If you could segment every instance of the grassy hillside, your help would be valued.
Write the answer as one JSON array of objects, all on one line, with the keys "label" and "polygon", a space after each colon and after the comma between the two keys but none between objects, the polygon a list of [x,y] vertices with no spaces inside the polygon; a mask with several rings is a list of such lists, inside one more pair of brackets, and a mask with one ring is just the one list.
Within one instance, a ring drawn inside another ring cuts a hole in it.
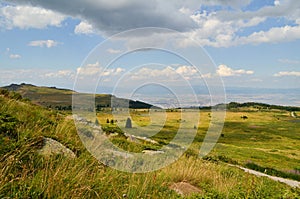
[{"label": "grassy hillside", "polygon": [[[300,119],[291,116],[291,112],[277,109],[261,109],[250,106],[227,111],[223,131],[214,149],[206,158],[213,161],[218,160],[241,165],[246,167],[282,177],[291,178],[300,181],[300,126]],[[167,112],[166,122],[164,127],[156,134],[150,137],[159,143],[165,144],[172,140],[176,134],[178,128],[182,121],[180,121],[181,113],[181,109]],[[197,156],[211,119],[210,117],[211,113],[209,110],[200,110],[200,119],[197,134],[192,145],[188,151],[189,155]],[[131,116],[136,125],[143,126],[147,126],[150,120],[149,113],[144,110],[135,110],[131,112]],[[111,132],[118,132],[118,130],[109,128],[117,128],[117,125],[107,124],[106,121],[114,118],[111,113],[102,111],[98,113],[98,119],[103,127],[107,128]],[[151,114],[153,118],[157,118],[162,117],[158,111]],[[198,110],[188,109],[183,112],[192,114]],[[188,124],[185,122],[185,126],[194,127],[195,123]],[[136,132],[144,137],[143,132]],[[184,131],[188,132],[188,129]]]},{"label": "grassy hillside", "polygon": [[[0,99],[0,198],[121,198],[180,198],[181,196],[169,188],[174,182],[187,182],[199,188],[201,192],[196,195],[190,196],[190,198],[295,198],[300,197],[300,191],[283,184],[264,178],[260,178],[247,174],[236,168],[229,167],[219,161],[211,162],[194,157],[187,153],[180,158],[177,162],[159,171],[143,174],[136,174],[121,172],[110,168],[100,163],[88,153],[82,144],[77,134],[73,121],[64,113],[46,109],[21,99],[19,95],[12,93],[1,92]],[[45,157],[39,154],[38,150],[42,147],[42,136],[53,138],[66,146],[76,154],[76,158],[72,159],[59,155],[54,155],[50,157]],[[115,124],[106,124],[111,128]],[[224,139],[230,135],[226,133]]]},{"label": "grassy hillside", "polygon": [[[53,87],[41,87],[29,84],[24,84],[17,85],[19,84],[13,84],[1,88],[7,89],[7,90],[16,92],[22,95],[22,97],[30,100],[34,103],[42,106],[59,110],[72,110],[72,94],[80,94],[76,92],[68,89],[64,89]],[[98,110],[104,108],[111,107],[111,101],[115,102],[114,103],[114,107],[128,107],[128,103],[130,108],[150,108],[152,105],[143,102],[130,100],[116,97],[112,95],[106,94],[95,94],[95,106]]]}]

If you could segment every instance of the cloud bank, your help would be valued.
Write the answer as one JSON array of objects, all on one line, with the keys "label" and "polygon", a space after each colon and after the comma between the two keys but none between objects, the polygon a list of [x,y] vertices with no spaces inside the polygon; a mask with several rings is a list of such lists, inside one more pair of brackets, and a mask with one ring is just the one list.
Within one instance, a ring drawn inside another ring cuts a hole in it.
[{"label": "cloud bank", "polygon": [[[275,0],[274,3],[260,8],[256,10],[242,10],[253,2],[250,0],[243,1],[233,0],[202,0],[198,1],[188,0],[175,0],[171,2],[163,0],[151,0],[147,1],[133,0],[131,1],[119,0],[109,2],[105,0],[91,1],[78,0],[68,1],[54,0],[50,1],[38,0],[15,0],[9,2],[14,2],[18,6],[6,6],[2,7],[0,13],[11,27],[28,28],[28,27],[41,28],[49,26],[60,26],[66,16],[82,20],[74,29],[75,34],[91,34],[98,33],[104,36],[109,36],[115,33],[135,28],[148,27],[160,27],[173,29],[179,31],[192,39],[191,41],[186,41],[178,45],[182,47],[192,44],[194,39],[204,46],[222,47],[226,47],[249,44],[272,43],[291,41],[300,39],[300,1],[296,0]],[[274,20],[284,19],[286,23],[271,27],[266,30],[257,30],[250,32],[245,31],[249,28],[257,27],[269,19]],[[210,11],[209,6],[216,6],[220,8],[215,11]]]}]

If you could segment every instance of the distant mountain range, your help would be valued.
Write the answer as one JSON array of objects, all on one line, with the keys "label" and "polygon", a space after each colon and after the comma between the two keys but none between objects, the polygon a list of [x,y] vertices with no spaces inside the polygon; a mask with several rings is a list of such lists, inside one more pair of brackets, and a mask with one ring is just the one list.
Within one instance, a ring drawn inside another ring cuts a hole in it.
[{"label": "distant mountain range", "polygon": [[[21,94],[22,97],[28,99],[34,103],[46,107],[61,110],[72,110],[72,95],[80,95],[84,96],[93,94],[79,93],[69,89],[58,88],[54,87],[48,87],[34,86],[36,85],[21,83],[23,84],[12,84],[8,86],[0,87],[1,88]],[[116,108],[125,108],[144,109],[155,108],[159,109],[162,107],[155,106],[149,103],[143,102],[142,101],[120,98],[110,94],[95,94],[95,106],[97,110],[104,108],[111,108],[112,106]],[[199,108],[206,109],[214,108],[221,109],[230,109],[246,107],[259,107],[265,109],[265,108],[286,110],[291,111],[300,111],[300,107],[291,106],[287,106],[269,105],[268,103],[250,102],[240,103],[232,102],[227,104],[219,104],[212,106],[200,106]],[[232,89],[231,87],[231,92],[235,93],[240,93],[239,89]],[[186,108],[198,108],[197,106],[188,106],[187,104]],[[264,89],[258,89],[256,92],[262,91]],[[249,97],[248,100],[252,100]]]},{"label": "distant mountain range", "polygon": [[[60,110],[72,110],[72,94],[80,95],[80,93],[69,89],[65,89],[53,87],[42,87],[29,84],[21,83],[23,84],[12,84],[1,88],[16,92],[22,95],[22,97],[30,100],[34,103],[45,107],[52,108]],[[131,100],[129,99],[119,98],[113,95],[107,94],[95,94],[95,108],[99,109],[112,106],[111,102],[113,101],[113,106],[120,108],[133,108],[137,109],[160,108],[144,102]],[[89,94],[84,94],[87,95]]]}]

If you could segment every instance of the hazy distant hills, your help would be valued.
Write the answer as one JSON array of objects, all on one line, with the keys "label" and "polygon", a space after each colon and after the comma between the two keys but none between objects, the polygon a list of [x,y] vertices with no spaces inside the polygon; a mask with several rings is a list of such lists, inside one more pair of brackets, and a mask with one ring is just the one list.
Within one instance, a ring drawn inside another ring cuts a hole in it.
[{"label": "hazy distant hills", "polygon": [[[71,110],[72,106],[72,95],[74,94],[81,95],[73,90],[53,87],[42,87],[29,84],[21,83],[23,84],[10,84],[12,85],[1,87],[10,91],[14,91],[21,94],[23,98],[26,98],[32,101],[33,103],[47,107],[62,110]],[[113,95],[107,94],[95,94],[95,105],[98,109],[106,107],[111,107],[111,101],[113,101],[113,106],[116,107],[127,108],[129,105],[129,108],[149,108],[153,107],[152,105],[144,102],[131,100],[129,99],[119,98]],[[159,108],[158,106],[154,108]]]},{"label": "hazy distant hills", "polygon": [[[72,110],[72,96],[73,94],[78,96],[82,95],[84,99],[86,95],[92,95],[90,94],[79,93],[69,89],[65,89],[53,87],[48,87],[34,86],[36,85],[21,83],[23,84],[10,84],[12,85],[2,87],[2,88],[19,93],[22,97],[30,100],[34,103],[42,106],[56,109],[61,110]],[[110,94],[95,94],[95,106],[98,110],[102,108],[108,108],[112,107],[112,101],[113,103],[113,107],[142,109],[145,108],[161,108],[144,102],[121,98],[115,96]],[[278,109],[290,111],[300,111],[300,108],[296,106],[284,106],[270,105],[266,103],[260,103],[250,98],[247,98],[247,101],[253,101],[251,102],[239,103],[233,102],[226,104],[219,104],[212,106],[200,106],[201,108],[208,109],[212,108],[223,109],[231,109],[247,107],[257,107],[260,109]],[[240,93],[240,90],[235,89],[236,93]],[[185,106],[190,107],[196,108],[198,106]],[[260,92],[259,88],[256,92]],[[85,104],[83,99],[82,103]]]}]

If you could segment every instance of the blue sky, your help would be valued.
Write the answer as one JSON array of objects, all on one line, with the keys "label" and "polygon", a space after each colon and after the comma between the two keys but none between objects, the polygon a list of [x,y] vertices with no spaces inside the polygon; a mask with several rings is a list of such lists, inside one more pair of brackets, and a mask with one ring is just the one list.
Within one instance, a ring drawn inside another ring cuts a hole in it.
[{"label": "blue sky", "polygon": [[[73,88],[77,73],[81,71],[82,75],[91,74],[99,77],[104,74],[103,55],[99,55],[99,60],[89,64],[85,60],[91,51],[99,44],[117,33],[135,28],[154,27],[173,29],[178,32],[183,39],[174,41],[176,48],[192,48],[197,41],[215,64],[214,71],[202,72],[203,78],[212,79],[217,75],[222,78],[226,87],[277,88],[300,88],[300,0],[247,0],[243,1],[233,0],[210,0],[188,1],[176,0],[168,2],[161,0],[154,0],[146,1],[134,0],[130,1],[120,0],[109,2],[104,0],[96,1],[86,1],[82,0],[70,1],[21,0],[15,1],[5,1],[1,0],[0,8],[0,86],[24,82],[40,85]],[[114,81],[126,73],[134,63],[145,64],[155,61],[164,66],[185,75],[190,81],[194,72],[191,66],[181,60],[163,53],[157,55],[158,51],[146,52],[135,56],[129,56],[105,72],[105,78],[104,86],[112,85],[110,81]],[[150,32],[148,36],[144,38],[138,35],[130,35],[118,39],[126,41],[121,51],[118,46],[107,47],[107,52],[114,56],[127,52],[143,43],[170,39],[168,34]],[[154,80],[157,73],[166,79],[170,78],[170,70],[162,69],[153,68],[147,71]],[[90,85],[83,82],[83,88]]]}]

